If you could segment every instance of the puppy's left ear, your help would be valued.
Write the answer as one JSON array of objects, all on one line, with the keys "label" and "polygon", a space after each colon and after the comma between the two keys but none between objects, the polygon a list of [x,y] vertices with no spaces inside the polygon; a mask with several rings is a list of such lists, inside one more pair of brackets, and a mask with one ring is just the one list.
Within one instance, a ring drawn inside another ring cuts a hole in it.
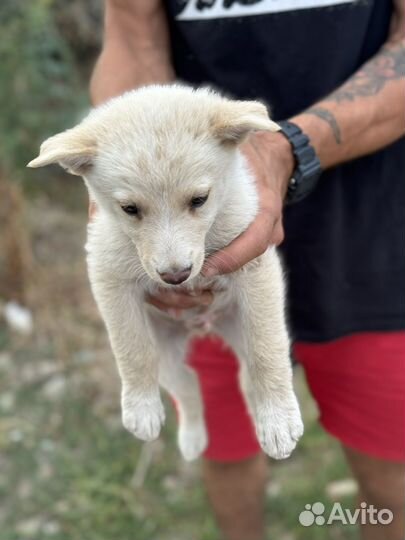
[{"label": "puppy's left ear", "polygon": [[39,156],[26,165],[33,168],[41,167],[49,164],[58,163],[66,170],[70,173],[79,176],[85,174],[92,166],[96,155],[97,147],[95,139],[79,127],[77,127],[58,134],[51,137],[41,144]]},{"label": "puppy's left ear", "polygon": [[211,126],[213,135],[225,143],[230,143],[239,144],[246,138],[249,133],[256,131],[268,131],[275,132],[280,130],[279,125],[270,119],[266,108],[262,103],[254,101],[233,101],[223,101],[213,117]]}]

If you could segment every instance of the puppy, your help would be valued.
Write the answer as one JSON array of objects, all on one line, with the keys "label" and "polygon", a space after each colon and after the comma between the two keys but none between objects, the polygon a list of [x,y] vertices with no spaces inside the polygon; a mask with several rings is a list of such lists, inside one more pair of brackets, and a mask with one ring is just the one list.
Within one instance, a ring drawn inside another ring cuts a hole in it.
[{"label": "puppy", "polygon": [[[138,438],[148,441],[158,437],[165,416],[159,392],[159,384],[169,392],[178,405],[179,417],[178,445],[186,461],[197,458],[208,445],[202,401],[196,374],[185,363],[188,343],[195,332],[212,332],[222,337],[235,352],[239,360],[241,385],[262,449],[277,460],[289,456],[304,430],[293,387],[289,353],[289,339],[285,321],[283,276],[278,257],[273,247],[237,272],[208,279],[200,274],[205,257],[228,244],[248,227],[258,213],[258,198],[253,177],[238,146],[250,132],[258,130],[277,131],[279,127],[269,119],[265,106],[259,103],[228,100],[207,89],[194,90],[174,84],[170,86],[151,86],[127,93],[96,109],[78,126],[50,138],[42,144],[39,156],[28,164],[32,168],[57,162],[71,173],[83,177],[91,199],[97,203],[98,213],[88,228],[87,254],[88,270],[93,293],[106,325],[122,382],[122,416],[124,426]],[[208,308],[187,310],[177,319],[145,303],[145,297],[162,288],[213,289],[214,301]]]}]

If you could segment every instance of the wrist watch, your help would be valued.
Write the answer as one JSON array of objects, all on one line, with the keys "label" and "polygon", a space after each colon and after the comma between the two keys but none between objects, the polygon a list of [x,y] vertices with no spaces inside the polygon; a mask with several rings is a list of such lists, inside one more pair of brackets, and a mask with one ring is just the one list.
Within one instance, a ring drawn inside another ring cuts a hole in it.
[{"label": "wrist watch", "polygon": [[306,197],[315,187],[322,172],[320,161],[314,149],[310,143],[308,136],[303,133],[299,126],[289,121],[281,121],[277,123],[281,128],[280,132],[287,138],[291,145],[296,164],[295,169],[288,185],[286,197],[286,204],[296,203]]}]

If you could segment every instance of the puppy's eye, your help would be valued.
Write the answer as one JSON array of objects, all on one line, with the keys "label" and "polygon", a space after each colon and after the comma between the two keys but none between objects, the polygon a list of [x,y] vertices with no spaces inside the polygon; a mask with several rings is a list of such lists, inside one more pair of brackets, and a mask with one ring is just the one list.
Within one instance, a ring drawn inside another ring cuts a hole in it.
[{"label": "puppy's eye", "polygon": [[126,213],[131,216],[138,216],[139,214],[139,210],[137,206],[133,204],[129,205],[121,206],[122,210]]},{"label": "puppy's eye", "polygon": [[208,198],[208,194],[204,196],[200,196],[192,198],[190,202],[190,206],[192,209],[197,208],[198,208],[204,205]]}]

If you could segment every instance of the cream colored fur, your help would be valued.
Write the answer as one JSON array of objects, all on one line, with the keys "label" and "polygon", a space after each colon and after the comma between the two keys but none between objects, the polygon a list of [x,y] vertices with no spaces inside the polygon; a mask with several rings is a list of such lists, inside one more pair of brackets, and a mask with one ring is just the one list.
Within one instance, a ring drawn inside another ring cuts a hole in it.
[{"label": "cream colored fur", "polygon": [[[197,376],[185,363],[187,345],[193,334],[209,330],[223,337],[236,353],[240,361],[241,385],[253,418],[260,444],[267,454],[277,459],[289,456],[303,431],[299,408],[294,394],[289,356],[289,340],[285,321],[283,276],[276,250],[271,247],[261,256],[233,274],[207,279],[199,274],[205,257],[226,245],[249,226],[259,209],[254,180],[237,145],[253,130],[277,131],[278,126],[269,119],[265,108],[261,103],[231,101],[205,89],[194,91],[181,85],[148,87],[125,94],[96,109],[77,127],[50,138],[41,147],[40,155],[28,165],[35,167],[58,162],[71,173],[83,176],[91,198],[97,203],[98,213],[88,227],[87,256],[89,276],[94,295],[107,328],[122,381],[122,414],[124,426],[142,441],[157,438],[165,418],[159,391],[159,383],[175,398],[179,409],[179,447],[185,459],[196,459],[208,444],[201,397]],[[173,287],[162,281],[159,272],[192,266],[191,276],[180,286],[188,289],[213,288],[216,298],[206,311],[196,309],[184,311],[180,318],[172,317],[145,303],[145,295],[163,287]],[[192,211],[189,206],[191,198],[208,194],[205,205]],[[139,206],[141,218],[127,215],[121,207],[133,204]]]}]

